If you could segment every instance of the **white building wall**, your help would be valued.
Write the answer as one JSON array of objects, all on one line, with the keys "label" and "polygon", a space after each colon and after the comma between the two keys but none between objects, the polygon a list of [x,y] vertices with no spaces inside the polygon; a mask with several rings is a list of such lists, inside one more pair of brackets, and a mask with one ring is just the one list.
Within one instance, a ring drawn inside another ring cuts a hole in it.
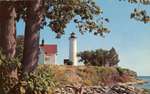
[{"label": "white building wall", "polygon": [[45,55],[44,65],[45,64],[56,64],[56,54],[51,54],[53,55]]},{"label": "white building wall", "polygon": [[39,64],[44,64],[45,58],[43,49],[40,48],[39,57]]}]

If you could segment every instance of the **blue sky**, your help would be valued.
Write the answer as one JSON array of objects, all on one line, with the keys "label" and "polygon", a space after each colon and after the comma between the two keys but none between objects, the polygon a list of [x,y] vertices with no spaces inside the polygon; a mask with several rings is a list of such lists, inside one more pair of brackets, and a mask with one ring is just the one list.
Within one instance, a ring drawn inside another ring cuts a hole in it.
[{"label": "blue sky", "polygon": [[[69,42],[68,38],[71,32],[75,32],[77,33],[78,41],[78,52],[86,50],[91,50],[101,48],[105,49],[109,49],[113,46],[117,51],[119,55],[120,63],[119,61],[119,66],[131,69],[135,71],[140,75],[150,75],[150,24],[146,24],[139,22],[130,19],[130,14],[132,10],[136,7],[146,9],[150,12],[150,6],[134,5],[123,2],[117,2],[120,0],[95,0],[97,4],[97,5],[101,6],[104,12],[104,17],[108,17],[110,19],[110,23],[106,26],[112,31],[104,37],[106,38],[102,38],[98,36],[95,36],[89,33],[85,33],[84,35],[81,35],[75,27],[75,25],[71,22],[70,22],[65,30],[65,35],[63,35],[61,39],[55,39],[55,33],[50,30],[50,28],[46,27],[42,30],[41,30],[40,34],[41,39],[44,38],[46,43],[49,44],[57,44],[58,48],[57,63],[62,64],[64,58],[68,58],[69,54]],[[17,24],[17,33],[18,35],[23,34],[24,30],[24,23],[21,19]]]}]

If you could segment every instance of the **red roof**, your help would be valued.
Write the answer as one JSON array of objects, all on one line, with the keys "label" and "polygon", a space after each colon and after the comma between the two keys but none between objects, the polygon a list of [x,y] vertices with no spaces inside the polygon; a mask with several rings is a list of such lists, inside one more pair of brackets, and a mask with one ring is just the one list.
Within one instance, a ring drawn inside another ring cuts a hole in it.
[{"label": "red roof", "polygon": [[44,45],[42,46],[43,45],[39,46],[44,50],[45,54],[51,55],[52,54],[56,54],[57,52],[57,45]]}]

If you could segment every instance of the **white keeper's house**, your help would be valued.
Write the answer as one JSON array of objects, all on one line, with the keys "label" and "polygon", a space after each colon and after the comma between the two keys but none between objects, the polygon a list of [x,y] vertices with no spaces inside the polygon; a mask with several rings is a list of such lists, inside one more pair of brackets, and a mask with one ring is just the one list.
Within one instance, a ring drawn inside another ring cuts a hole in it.
[{"label": "white keeper's house", "polygon": [[44,40],[42,40],[42,44],[40,45],[39,58],[39,64],[56,64],[57,50],[57,45],[55,44],[44,44]]}]

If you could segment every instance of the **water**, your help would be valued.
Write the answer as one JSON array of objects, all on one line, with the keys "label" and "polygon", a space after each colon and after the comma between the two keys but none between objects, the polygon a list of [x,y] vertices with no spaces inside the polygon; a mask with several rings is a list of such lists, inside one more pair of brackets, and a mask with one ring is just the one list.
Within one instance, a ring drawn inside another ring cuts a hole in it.
[{"label": "water", "polygon": [[150,76],[139,76],[138,78],[148,82],[149,83],[139,84],[135,86],[142,88],[149,89],[150,89]]}]

